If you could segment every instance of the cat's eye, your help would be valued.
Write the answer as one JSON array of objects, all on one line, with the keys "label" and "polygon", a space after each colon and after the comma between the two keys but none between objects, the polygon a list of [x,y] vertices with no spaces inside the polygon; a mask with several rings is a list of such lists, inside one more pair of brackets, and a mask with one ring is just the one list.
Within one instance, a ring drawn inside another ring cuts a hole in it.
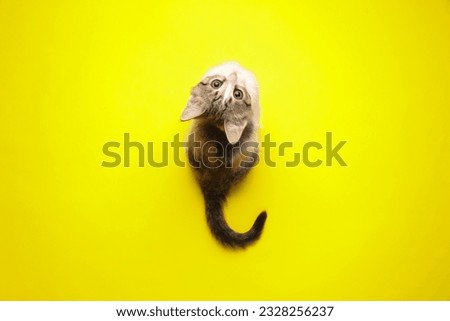
[{"label": "cat's eye", "polygon": [[218,79],[216,79],[211,82],[211,86],[216,89],[220,88],[222,84],[222,82]]},{"label": "cat's eye", "polygon": [[237,100],[241,100],[243,97],[243,92],[241,90],[237,89],[235,89],[233,93],[234,98],[239,99]]}]

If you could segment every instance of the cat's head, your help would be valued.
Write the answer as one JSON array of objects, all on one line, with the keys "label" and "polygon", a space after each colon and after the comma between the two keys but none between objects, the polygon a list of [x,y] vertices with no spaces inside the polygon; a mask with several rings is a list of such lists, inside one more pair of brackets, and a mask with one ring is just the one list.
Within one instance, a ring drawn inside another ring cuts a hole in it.
[{"label": "cat's head", "polygon": [[259,114],[258,87],[255,78],[252,73],[246,70],[236,63],[232,62],[220,65],[209,70],[199,84],[193,88],[191,92],[191,96],[182,114],[181,119],[183,121],[189,120],[195,118],[203,118],[216,124],[225,131],[228,141],[233,144],[239,140],[244,129],[250,122],[257,127]]}]

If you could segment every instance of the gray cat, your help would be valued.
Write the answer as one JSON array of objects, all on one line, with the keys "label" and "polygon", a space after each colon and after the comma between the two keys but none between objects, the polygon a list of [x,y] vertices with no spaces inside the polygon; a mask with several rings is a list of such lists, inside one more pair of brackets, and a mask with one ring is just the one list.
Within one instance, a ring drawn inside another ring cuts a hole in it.
[{"label": "gray cat", "polygon": [[256,80],[252,73],[242,68],[239,64],[233,62],[223,64],[209,70],[199,84],[192,89],[189,101],[181,116],[182,121],[195,119],[188,145],[188,156],[189,162],[194,171],[205,200],[207,221],[212,233],[219,242],[226,246],[236,248],[243,248],[257,240],[261,235],[267,216],[265,211],[259,214],[250,230],[244,233],[238,233],[230,228],[224,218],[223,205],[232,186],[242,180],[249,171],[258,161],[258,149],[257,132],[259,125],[259,95]]}]

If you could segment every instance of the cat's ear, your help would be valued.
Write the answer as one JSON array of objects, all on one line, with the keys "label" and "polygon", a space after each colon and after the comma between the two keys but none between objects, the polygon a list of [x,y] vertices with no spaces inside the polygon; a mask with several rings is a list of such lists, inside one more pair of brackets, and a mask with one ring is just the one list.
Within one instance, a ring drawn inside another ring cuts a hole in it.
[{"label": "cat's ear", "polygon": [[181,117],[181,121],[186,121],[201,116],[205,111],[205,107],[204,109],[202,105],[197,102],[193,102],[193,99],[191,98],[182,113]]},{"label": "cat's ear", "polygon": [[195,87],[191,90],[191,95],[187,104],[187,105],[183,111],[181,117],[181,121],[186,121],[201,116],[206,110],[206,103],[202,96],[200,90],[201,92],[200,84]]},{"label": "cat's ear", "polygon": [[234,144],[239,141],[243,131],[245,128],[247,124],[247,120],[243,119],[245,120],[225,120],[224,125],[225,132],[228,140],[231,144]]}]

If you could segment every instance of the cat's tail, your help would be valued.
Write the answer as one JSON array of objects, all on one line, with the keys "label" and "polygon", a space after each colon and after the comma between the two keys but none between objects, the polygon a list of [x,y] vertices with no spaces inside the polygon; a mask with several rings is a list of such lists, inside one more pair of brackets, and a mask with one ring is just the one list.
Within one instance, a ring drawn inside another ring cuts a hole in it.
[{"label": "cat's tail", "polygon": [[217,240],[224,245],[233,248],[244,248],[259,239],[262,233],[267,216],[265,211],[259,214],[250,230],[244,233],[238,233],[230,228],[224,218],[223,211],[223,207],[226,197],[223,193],[215,193],[205,192],[204,194],[206,209],[207,223],[212,233]]}]

